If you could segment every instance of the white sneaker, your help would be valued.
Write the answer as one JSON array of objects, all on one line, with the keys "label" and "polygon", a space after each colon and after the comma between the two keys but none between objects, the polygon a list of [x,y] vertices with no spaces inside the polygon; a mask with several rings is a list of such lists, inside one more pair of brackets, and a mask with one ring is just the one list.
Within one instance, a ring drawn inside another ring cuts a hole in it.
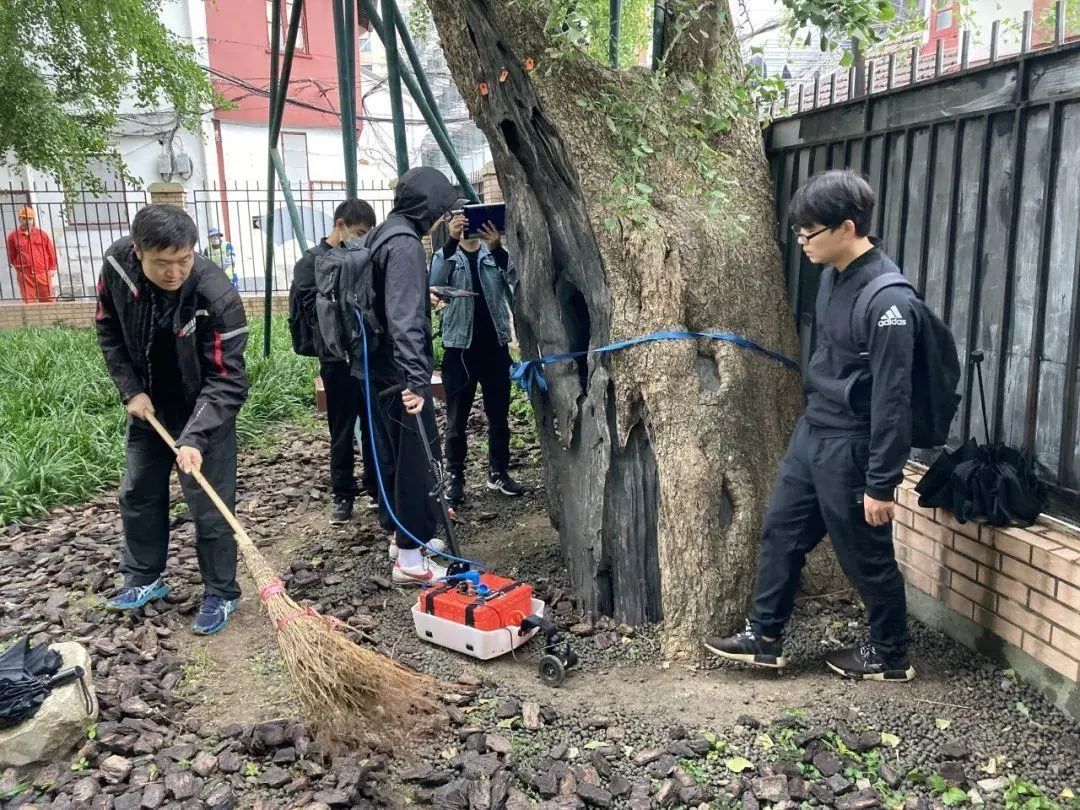
[{"label": "white sneaker", "polygon": [[424,585],[432,583],[446,576],[447,572],[446,568],[435,563],[429,558],[424,558],[423,562],[418,566],[406,568],[397,563],[393,567],[391,580],[396,584],[409,585]]},{"label": "white sneaker", "polygon": [[[441,552],[445,550],[446,546],[445,542],[440,538],[435,537],[427,541],[428,547],[435,552]],[[390,560],[396,562],[399,554],[399,550],[395,538],[392,538],[388,548],[388,556]]]}]

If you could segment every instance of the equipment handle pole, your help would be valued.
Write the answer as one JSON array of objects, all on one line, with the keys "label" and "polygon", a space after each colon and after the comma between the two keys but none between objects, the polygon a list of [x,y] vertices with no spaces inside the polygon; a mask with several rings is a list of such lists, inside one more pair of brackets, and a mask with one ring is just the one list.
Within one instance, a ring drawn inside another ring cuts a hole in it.
[{"label": "equipment handle pole", "polygon": [[984,422],[984,433],[987,446],[991,443],[987,413],[983,376],[981,370],[981,364],[984,358],[984,352],[977,350],[970,353],[971,360],[975,367],[978,381],[981,404],[982,415]]},{"label": "equipment handle pole", "polygon": [[440,505],[442,518],[447,534],[447,540],[450,551],[455,557],[460,556],[445,494],[443,484],[441,467],[439,463],[434,457],[431,447],[426,427],[423,420],[423,410],[416,414],[419,435],[434,477]]}]

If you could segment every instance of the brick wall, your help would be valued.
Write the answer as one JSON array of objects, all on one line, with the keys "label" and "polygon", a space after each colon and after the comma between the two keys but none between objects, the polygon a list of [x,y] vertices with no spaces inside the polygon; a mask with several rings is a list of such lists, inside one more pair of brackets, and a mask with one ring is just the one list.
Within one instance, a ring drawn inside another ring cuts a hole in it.
[{"label": "brick wall", "polygon": [[[49,327],[61,325],[81,327],[88,327],[92,325],[96,306],[95,302],[82,300],[47,304],[26,304],[10,302],[0,302],[0,329],[10,329],[30,326],[37,327]],[[261,317],[264,299],[260,296],[244,296],[244,302],[249,320]],[[272,313],[277,314],[288,313],[288,300],[286,294],[275,294],[272,299]]]},{"label": "brick wall", "polygon": [[947,511],[920,509],[914,487],[922,472],[912,472],[899,490],[895,535],[897,557],[908,585],[944,603],[956,612],[1075,684],[1080,683],[1080,534],[1063,524],[1045,520],[1028,529],[998,529],[973,523],[960,524]]}]

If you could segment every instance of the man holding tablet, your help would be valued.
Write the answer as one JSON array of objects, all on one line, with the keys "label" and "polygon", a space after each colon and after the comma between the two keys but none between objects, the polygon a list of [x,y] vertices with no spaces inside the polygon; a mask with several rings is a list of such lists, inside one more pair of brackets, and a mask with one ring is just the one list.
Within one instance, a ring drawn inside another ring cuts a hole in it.
[{"label": "man holding tablet", "polygon": [[517,273],[502,242],[498,226],[489,220],[472,231],[466,211],[455,212],[449,223],[449,241],[433,255],[429,283],[434,287],[446,286],[474,294],[450,297],[442,313],[442,336],[444,351],[442,378],[446,393],[447,419],[445,453],[449,480],[446,495],[451,504],[460,505],[464,500],[464,470],[467,452],[467,423],[478,385],[482,388],[484,409],[488,420],[489,469],[487,487],[508,496],[520,496],[524,489],[508,475],[510,432],[509,428],[511,316]]}]

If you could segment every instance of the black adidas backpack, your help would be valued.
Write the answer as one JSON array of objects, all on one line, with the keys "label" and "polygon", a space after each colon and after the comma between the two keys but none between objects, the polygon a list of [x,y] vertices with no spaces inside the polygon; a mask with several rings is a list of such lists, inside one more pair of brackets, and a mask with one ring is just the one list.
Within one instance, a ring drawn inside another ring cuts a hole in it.
[{"label": "black adidas backpack", "polygon": [[[362,237],[351,238],[317,258],[315,275],[316,287],[315,310],[326,359],[335,359],[350,362],[359,358],[363,350],[362,324],[367,333],[367,347],[369,355],[376,350],[383,332],[382,326],[374,311],[375,299],[373,259],[378,250],[386,241],[395,236],[406,235],[419,239],[414,228],[404,220],[386,222]],[[358,312],[363,320],[357,318]]]},{"label": "black adidas backpack", "polygon": [[[954,338],[948,326],[917,297],[918,305],[921,309],[920,326],[915,341],[912,367],[911,434],[913,447],[927,449],[946,445],[961,397],[956,391],[962,374]],[[867,337],[863,332],[873,298],[885,288],[903,286],[915,290],[914,285],[899,272],[887,272],[873,278],[860,292],[853,307],[852,333],[863,357],[868,359]]]}]

